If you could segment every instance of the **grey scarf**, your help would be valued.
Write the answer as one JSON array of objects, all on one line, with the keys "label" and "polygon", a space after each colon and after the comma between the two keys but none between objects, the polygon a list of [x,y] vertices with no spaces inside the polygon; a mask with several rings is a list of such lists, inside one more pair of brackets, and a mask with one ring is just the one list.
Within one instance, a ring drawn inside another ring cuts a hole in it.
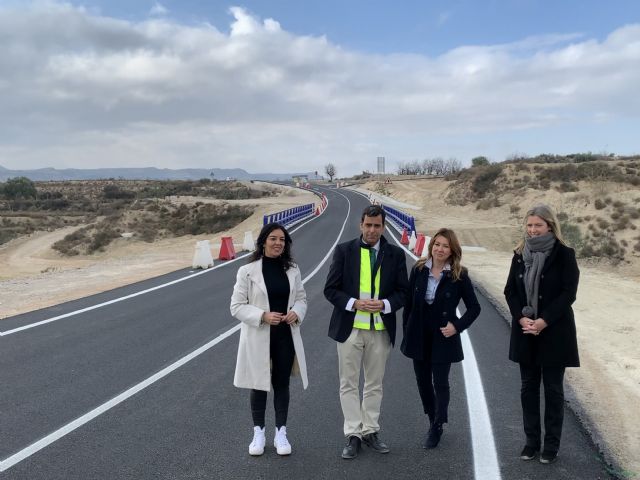
[{"label": "grey scarf", "polygon": [[525,266],[524,282],[528,305],[533,308],[533,318],[538,318],[538,295],[540,279],[545,260],[550,254],[555,244],[556,238],[552,232],[536,237],[526,237],[522,254]]}]

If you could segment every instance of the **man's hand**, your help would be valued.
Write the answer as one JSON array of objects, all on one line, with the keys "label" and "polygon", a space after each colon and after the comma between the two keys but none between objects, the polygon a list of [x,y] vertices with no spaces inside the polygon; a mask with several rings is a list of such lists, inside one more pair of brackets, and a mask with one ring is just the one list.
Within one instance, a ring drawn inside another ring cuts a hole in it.
[{"label": "man's hand", "polygon": [[384,302],[381,300],[377,300],[373,299],[371,300],[356,300],[354,303],[354,308],[357,310],[366,312],[371,313],[376,313],[380,312],[384,310]]}]

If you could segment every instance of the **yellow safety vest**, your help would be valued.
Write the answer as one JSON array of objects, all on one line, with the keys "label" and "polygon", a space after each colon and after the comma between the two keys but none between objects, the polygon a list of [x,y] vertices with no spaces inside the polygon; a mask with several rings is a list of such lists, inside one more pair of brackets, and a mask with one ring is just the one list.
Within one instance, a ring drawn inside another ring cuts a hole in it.
[{"label": "yellow safety vest", "polygon": [[[359,299],[379,299],[380,283],[381,267],[377,270],[373,284],[376,291],[372,297],[371,263],[370,249],[364,248],[360,248],[360,283],[359,287],[360,293]],[[371,329],[371,318],[373,315],[374,330],[386,330],[380,314],[381,313],[372,313],[356,310],[353,327],[355,328],[369,330]]]}]

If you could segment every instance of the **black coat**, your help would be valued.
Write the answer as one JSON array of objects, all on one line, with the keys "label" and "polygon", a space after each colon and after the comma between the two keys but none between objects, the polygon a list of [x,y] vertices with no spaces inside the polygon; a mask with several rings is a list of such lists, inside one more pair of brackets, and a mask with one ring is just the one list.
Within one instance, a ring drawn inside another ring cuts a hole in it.
[{"label": "black coat", "polygon": [[[355,312],[346,310],[346,306],[351,298],[359,299],[360,295],[360,238],[340,244],[336,247],[328,276],[325,284],[324,295],[334,306],[330,322],[328,336],[342,344],[350,336],[353,327]],[[377,256],[377,263],[381,267],[379,300],[385,299],[389,301],[392,313],[380,315],[389,334],[392,346],[395,342],[396,330],[396,311],[403,307],[407,289],[407,271],[405,254],[403,250],[387,242],[385,238],[381,236],[380,243],[380,250]]]},{"label": "black coat", "polygon": [[[425,266],[422,270],[412,269],[409,281],[409,292],[403,314],[403,329],[404,335],[400,350],[409,358],[424,360],[425,353],[431,352],[431,363],[452,363],[462,361],[464,357],[460,337],[460,333],[469,327],[478,316],[481,310],[470,279],[467,270],[463,269],[460,279],[456,281],[452,279],[450,271],[445,271],[438,285],[433,302],[427,311],[425,298],[429,269]],[[438,328],[446,326],[449,321],[455,326],[457,333],[447,339]],[[425,345],[425,327],[434,329],[432,346]],[[461,299],[465,302],[466,312],[458,319],[456,309]]]},{"label": "black coat", "polygon": [[513,361],[529,365],[550,366],[579,367],[579,361],[574,314],[571,306],[576,298],[579,276],[579,271],[576,260],[574,250],[557,241],[545,262],[539,283],[538,317],[544,319],[548,326],[536,336],[523,333],[519,321],[522,316],[522,308],[527,305],[524,281],[525,265],[521,254],[514,254],[506,286],[504,292],[512,317],[512,322],[509,357]]}]

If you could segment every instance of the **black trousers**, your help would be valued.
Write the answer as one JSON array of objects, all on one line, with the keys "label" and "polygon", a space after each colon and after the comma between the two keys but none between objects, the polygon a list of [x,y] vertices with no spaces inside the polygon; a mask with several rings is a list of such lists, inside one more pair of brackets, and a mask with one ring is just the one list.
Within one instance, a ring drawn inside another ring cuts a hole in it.
[{"label": "black trousers", "polygon": [[[278,325],[270,327],[271,382],[274,394],[275,423],[277,428],[286,425],[289,405],[289,383],[295,354],[290,325],[283,323]],[[265,427],[265,418],[267,395],[267,391],[252,389],[250,393],[250,403],[254,426]]]},{"label": "black trousers", "polygon": [[564,401],[563,380],[565,367],[549,367],[519,364],[521,376],[521,400],[523,412],[523,421],[526,438],[526,445],[539,449],[541,445],[540,391],[541,380],[544,387],[545,408],[544,417],[545,434],[544,439],[544,450],[557,452],[560,445],[564,412]]},{"label": "black trousers", "polygon": [[432,363],[430,358],[427,360],[413,360],[413,365],[419,392],[423,407],[424,413],[428,415],[430,422],[443,424],[448,422],[448,408],[450,397],[449,376],[451,365],[450,363]]}]

